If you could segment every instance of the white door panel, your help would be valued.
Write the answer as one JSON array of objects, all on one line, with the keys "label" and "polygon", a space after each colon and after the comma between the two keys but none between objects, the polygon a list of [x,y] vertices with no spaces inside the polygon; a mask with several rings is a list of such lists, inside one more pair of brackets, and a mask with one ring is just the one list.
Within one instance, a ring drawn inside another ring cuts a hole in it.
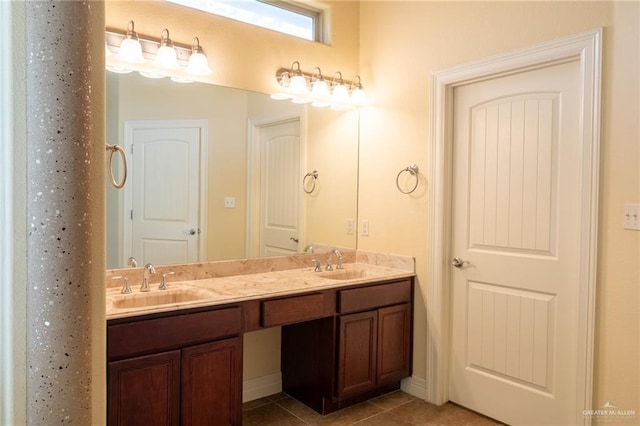
[{"label": "white door panel", "polygon": [[301,181],[300,174],[300,120],[296,120],[264,126],[261,130],[262,170],[260,256],[284,255],[296,253],[298,249],[300,220],[299,207]]},{"label": "white door panel", "polygon": [[131,202],[131,254],[141,263],[168,264],[195,262],[199,260],[200,241],[201,155],[203,140],[204,124],[196,125],[179,121],[158,121],[154,122],[133,122],[128,133],[133,144]]},{"label": "white door panel", "polygon": [[452,268],[452,347],[450,393],[451,400],[510,424],[571,424],[574,418],[577,346],[579,270],[579,240],[581,203],[579,94],[580,69],[578,60],[459,87],[454,90],[453,254],[470,263],[461,268]]}]

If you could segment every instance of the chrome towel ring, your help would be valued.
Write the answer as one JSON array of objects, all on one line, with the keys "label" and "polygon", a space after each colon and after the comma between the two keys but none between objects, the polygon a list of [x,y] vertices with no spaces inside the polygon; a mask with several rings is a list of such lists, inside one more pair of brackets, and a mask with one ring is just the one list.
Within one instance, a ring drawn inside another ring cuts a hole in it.
[{"label": "chrome towel ring", "polygon": [[[314,171],[306,173],[303,179],[303,189],[305,193],[310,194],[315,190],[316,186],[316,181],[319,175],[317,170],[312,170]],[[312,184],[310,189],[307,189],[307,180],[308,178],[312,178]]]},{"label": "chrome towel ring", "polygon": [[[106,150],[110,151],[108,159],[108,167],[109,177],[112,184],[115,188],[120,189],[124,186],[127,178],[127,162],[126,155],[124,149],[120,146],[116,144],[111,145],[106,143]],[[113,167],[113,157],[116,152],[120,153],[123,163],[123,174],[121,182],[117,182],[114,176]]]},{"label": "chrome towel ring", "polygon": [[[399,191],[404,194],[409,194],[414,192],[418,186],[419,180],[418,171],[420,170],[416,164],[411,164],[403,169],[397,174],[396,181],[396,185]],[[415,184],[410,190],[406,191],[401,188],[399,181],[400,177],[404,172],[408,172],[415,177]]]}]

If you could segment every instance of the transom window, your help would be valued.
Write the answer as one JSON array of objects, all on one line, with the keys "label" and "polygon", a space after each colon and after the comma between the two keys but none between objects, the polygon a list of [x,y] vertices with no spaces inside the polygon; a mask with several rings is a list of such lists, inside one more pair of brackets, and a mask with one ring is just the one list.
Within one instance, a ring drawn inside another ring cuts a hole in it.
[{"label": "transom window", "polygon": [[322,11],[297,2],[287,1],[245,0],[167,0],[167,1],[209,13],[218,15],[305,39],[313,41],[322,41]]}]

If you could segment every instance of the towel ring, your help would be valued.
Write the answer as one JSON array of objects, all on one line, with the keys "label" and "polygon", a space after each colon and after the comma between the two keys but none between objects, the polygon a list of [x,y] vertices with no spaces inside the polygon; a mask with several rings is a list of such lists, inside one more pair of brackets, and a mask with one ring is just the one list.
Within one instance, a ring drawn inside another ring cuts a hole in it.
[{"label": "towel ring", "polygon": [[[318,177],[318,171],[316,170],[311,171],[313,172],[309,172],[304,176],[303,181],[303,189],[305,193],[310,194],[315,190],[316,186],[316,181]],[[307,179],[311,177],[312,179],[312,186],[310,190],[307,190]]]},{"label": "towel ring", "polygon": [[[116,144],[111,145],[106,143],[106,150],[110,151],[108,159],[108,167],[109,177],[112,184],[115,188],[119,189],[123,188],[127,178],[127,162],[126,155],[124,149],[120,146]],[[120,153],[123,163],[123,168],[124,168],[122,180],[118,183],[115,179],[113,169],[113,157],[116,152]]]},{"label": "towel ring", "polygon": [[[396,185],[399,191],[404,194],[408,194],[413,193],[416,189],[418,185],[419,181],[418,173],[419,169],[416,164],[411,164],[403,169],[397,174],[396,181]],[[408,172],[415,177],[415,184],[410,190],[406,191],[401,188],[399,181],[400,177],[404,172]]]}]

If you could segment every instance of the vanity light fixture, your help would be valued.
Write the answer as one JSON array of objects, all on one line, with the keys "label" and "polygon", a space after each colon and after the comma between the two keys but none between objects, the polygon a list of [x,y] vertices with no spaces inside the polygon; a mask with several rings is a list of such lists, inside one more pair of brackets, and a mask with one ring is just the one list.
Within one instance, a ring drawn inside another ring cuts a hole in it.
[{"label": "vanity light fixture", "polygon": [[137,34],[134,29],[134,21],[129,21],[125,36],[120,45],[117,55],[118,59],[130,63],[141,63],[145,61],[142,53],[142,48]]},{"label": "vanity light fixture", "polygon": [[160,40],[140,39],[134,29],[134,22],[130,21],[125,34],[110,31],[106,31],[106,56],[107,70],[118,73],[127,73],[135,71],[146,77],[153,78],[169,77],[174,81],[183,83],[197,80],[212,73],[205,54],[196,36],[189,47],[175,45],[169,36],[169,30],[165,28],[162,32]]},{"label": "vanity light fixture", "polygon": [[174,69],[178,67],[177,55],[172,41],[169,37],[169,32],[166,28],[162,31],[160,45],[158,49],[156,56],[154,60],[154,64],[159,67],[169,69]]},{"label": "vanity light fixture", "polygon": [[355,105],[360,106],[366,105],[367,101],[366,97],[366,93],[361,83],[361,79],[359,75],[356,75],[352,83],[351,88],[351,100]]},{"label": "vanity light fixture", "polygon": [[199,37],[194,37],[192,41],[192,45],[191,54],[189,58],[189,63],[187,67],[187,71],[191,74],[198,75],[210,75],[213,73],[209,67],[207,58],[202,48],[199,43]]},{"label": "vanity light fixture", "polygon": [[303,72],[299,62],[295,61],[289,69],[281,68],[276,73],[276,79],[281,89],[271,95],[271,99],[282,100],[290,99],[295,104],[310,103],[316,107],[330,107],[336,110],[343,110],[366,105],[366,96],[359,76],[353,81],[344,80],[340,71],[336,72],[331,82],[326,80],[318,66],[310,73]]},{"label": "vanity light fixture", "polygon": [[293,103],[298,103],[302,104],[311,102],[311,100],[308,95],[309,95],[309,90],[307,85],[307,81],[300,68],[300,64],[297,60],[292,64],[291,73],[289,87],[288,89],[290,94],[293,95],[292,100]]},{"label": "vanity light fixture", "polygon": [[[331,108],[338,110],[345,109],[348,107],[349,99],[349,91],[342,77],[342,73],[338,70],[334,75],[332,83],[332,96],[331,94],[332,103]],[[337,80],[335,76],[339,76]]]},{"label": "vanity light fixture", "polygon": [[[313,70],[311,79],[312,83],[312,87],[311,94],[313,100],[312,102],[312,106],[321,107],[326,107],[330,105],[329,99],[330,95],[329,85],[324,78],[319,67],[317,67]],[[317,69],[317,74],[314,73]]]}]

